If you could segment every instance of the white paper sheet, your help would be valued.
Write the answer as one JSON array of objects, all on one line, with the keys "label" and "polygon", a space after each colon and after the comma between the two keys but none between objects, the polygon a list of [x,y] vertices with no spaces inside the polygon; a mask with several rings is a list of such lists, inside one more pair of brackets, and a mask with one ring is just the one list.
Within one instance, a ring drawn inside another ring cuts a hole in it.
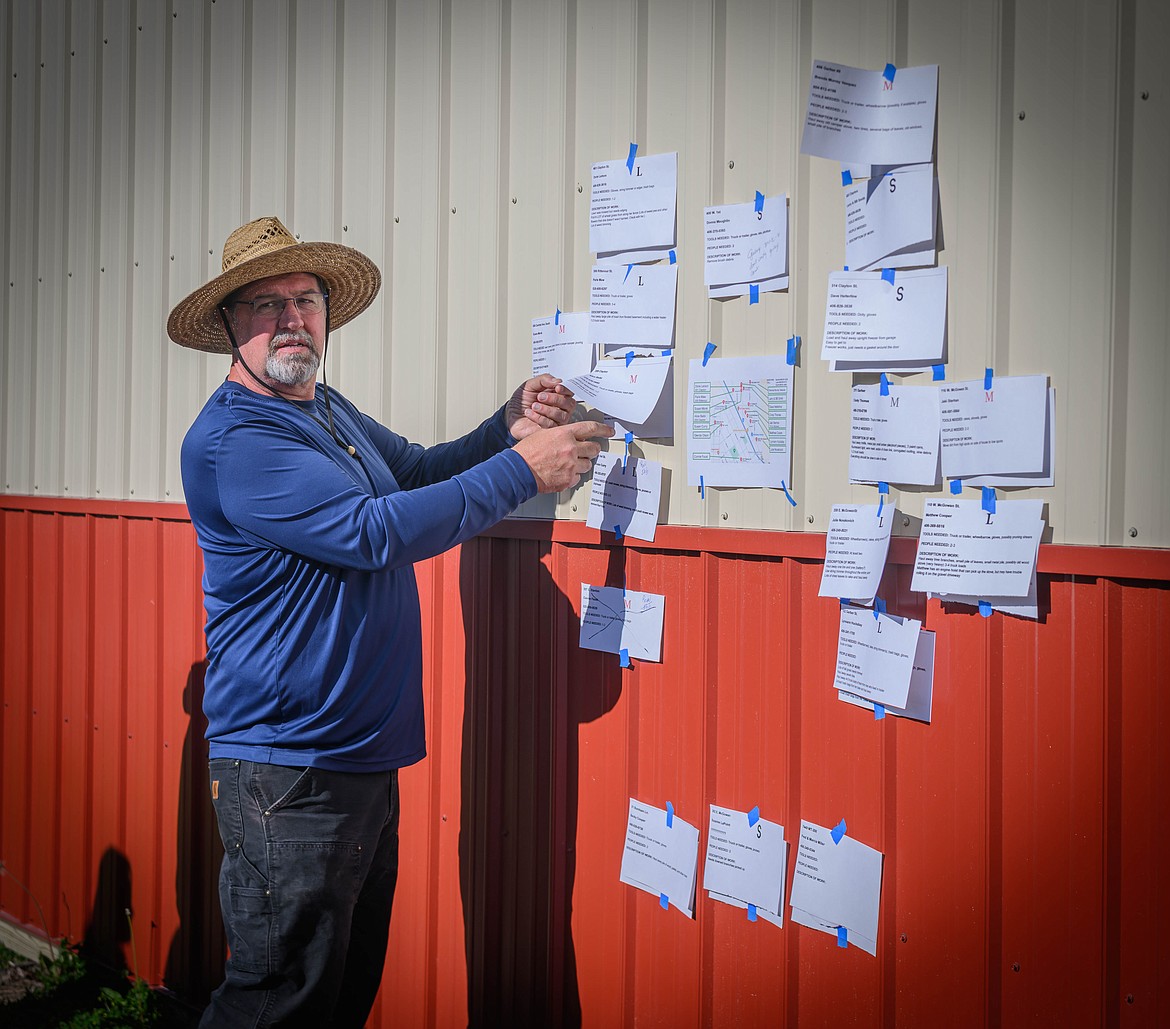
[{"label": "white paper sheet", "polygon": [[917,165],[906,165],[886,170],[883,175],[859,182],[845,189],[846,254],[845,263],[851,271],[860,272],[875,267],[903,267],[933,263],[935,251],[934,246],[936,181],[932,163]]},{"label": "white paper sheet", "polygon": [[1044,455],[1041,469],[1036,474],[1016,473],[993,475],[977,475],[964,477],[963,482],[964,486],[983,487],[1014,487],[1018,488],[1054,485],[1055,452],[1056,446],[1055,405],[1055,389],[1049,386],[1046,413],[1045,444]]},{"label": "white paper sheet", "polygon": [[947,603],[957,603],[977,608],[983,601],[991,605],[992,610],[1019,617],[1038,620],[1039,611],[1036,570],[1033,565],[1028,591],[1023,597],[978,596],[963,594],[954,594],[928,593],[928,597],[936,597],[941,601]]},{"label": "white paper sheet", "polygon": [[830,829],[802,820],[790,900],[793,920],[808,925],[798,915],[798,911],[821,924],[811,926],[836,934],[836,926],[846,926],[850,942],[875,955],[883,857],[880,852],[853,839],[847,833],[835,844]]},{"label": "white paper sheet", "polygon": [[947,298],[947,267],[937,268],[893,272],[894,282],[887,281],[880,272],[831,272],[829,277],[821,358],[842,361],[879,361],[886,366],[896,366],[897,362],[916,362],[915,371],[923,362],[940,361],[944,353]]},{"label": "white paper sheet", "polygon": [[879,384],[853,386],[851,397],[851,430],[848,472],[850,483],[883,482],[934,486],[939,483],[939,448],[940,418],[939,391],[933,387],[906,387],[890,384],[888,397],[881,396]]},{"label": "white paper sheet", "polygon": [[941,438],[942,473],[946,478],[965,478],[969,476],[1018,474],[1037,477],[1043,472],[1048,440],[1048,405],[1049,389],[1045,375],[994,376],[991,391],[985,391],[983,379],[940,384]]},{"label": "white paper sheet", "polygon": [[879,505],[836,505],[832,507],[826,543],[826,554],[818,595],[836,597],[869,602],[875,596],[885,565],[896,508],[892,502]]},{"label": "white paper sheet", "polygon": [[705,247],[704,282],[706,286],[757,283],[788,274],[787,194],[765,198],[762,210],[756,212],[754,202],[716,206],[705,209]]},{"label": "white paper sheet", "polygon": [[614,260],[621,252],[647,248],[669,248],[675,244],[675,218],[677,187],[677,152],[636,157],[632,170],[624,159],[593,164],[590,212],[589,248],[595,253],[609,253]]},{"label": "white paper sheet", "polygon": [[710,810],[703,882],[704,888],[719,899],[732,898],[782,919],[783,890],[785,881],[787,849],[783,826],[760,817],[750,824],[748,813],[725,808],[712,804]]},{"label": "white paper sheet", "polygon": [[674,814],[669,829],[666,823],[667,811],[631,798],[620,872],[620,881],[660,897],[665,894],[670,903],[689,917],[693,917],[699,836],[697,828]]},{"label": "white paper sheet", "polygon": [[533,375],[549,373],[563,379],[590,372],[594,362],[594,348],[588,341],[588,312],[563,312],[558,315],[532,320],[532,367]]},{"label": "white paper sheet", "polygon": [[863,608],[845,606],[840,609],[839,635],[834,687],[881,704],[902,708],[906,704],[921,623],[912,619],[902,619]]},{"label": "white paper sheet", "polygon": [[632,659],[660,662],[665,597],[661,595],[581,583],[581,622],[579,644],[581,648],[618,654],[625,648]]},{"label": "white paper sheet", "polygon": [[670,356],[650,358],[636,358],[628,363],[623,359],[604,359],[597,362],[591,372],[565,380],[565,385],[572,390],[578,401],[595,407],[614,418],[635,423],[645,422],[658,406],[672,360]]},{"label": "white paper sheet", "polygon": [[892,82],[885,79],[882,71],[871,71],[818,60],[813,63],[800,152],[847,163],[888,164],[922,163],[932,160],[937,96],[938,65],[898,68]]},{"label": "white paper sheet", "polygon": [[1035,567],[1038,546],[1043,527],[1042,516],[1043,500],[997,501],[995,515],[984,511],[980,501],[952,500],[929,498],[925,501],[922,524],[911,584],[912,591],[1002,597],[1026,597]]},{"label": "white paper sheet", "polygon": [[624,443],[620,443],[620,450],[599,453],[594,465],[592,487],[586,522],[587,526],[611,532],[618,528],[623,535],[653,542],[657,525],[661,494],[662,467],[660,463],[630,456],[623,465]]},{"label": "white paper sheet", "polygon": [[757,283],[735,283],[708,287],[708,299],[722,299],[750,295],[752,285],[758,286],[759,293],[787,290],[789,286],[789,276],[787,274],[763,280]]},{"label": "white paper sheet", "polygon": [[755,486],[778,487],[790,480],[791,451],[790,446],[793,367],[786,364],[783,355],[752,358],[710,358],[705,367],[700,359],[691,360],[687,420],[688,458],[687,462],[688,484],[697,487],[702,474],[705,486]]},{"label": "white paper sheet", "polygon": [[592,270],[589,318],[589,338],[592,343],[656,347],[671,347],[673,340],[678,265],[666,264],[648,265],[594,265]]},{"label": "white paper sheet", "polygon": [[[883,705],[887,714],[918,720],[930,724],[932,711],[935,638],[935,632],[923,629],[919,633],[906,704],[901,708]],[[838,690],[839,700],[873,711],[874,702],[843,690]]]}]

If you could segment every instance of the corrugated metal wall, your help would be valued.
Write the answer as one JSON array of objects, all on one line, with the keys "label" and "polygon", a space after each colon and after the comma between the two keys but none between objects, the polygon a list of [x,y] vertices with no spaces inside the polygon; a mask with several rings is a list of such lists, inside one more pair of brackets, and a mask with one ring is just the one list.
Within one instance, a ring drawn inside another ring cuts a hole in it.
[{"label": "corrugated metal wall", "polygon": [[[867,67],[939,64],[938,156],[945,263],[950,271],[948,378],[1047,372],[1058,392],[1057,485],[1042,492],[1056,543],[1170,546],[1170,464],[1165,397],[1170,381],[1164,283],[1170,276],[1170,215],[1161,172],[1170,158],[1170,80],[1162,57],[1170,38],[1170,16],[1162,0],[407,0],[10,0],[0,8],[0,266],[0,391],[5,409],[0,483],[7,494],[180,501],[178,441],[227,363],[170,346],[162,330],[168,307],[216,271],[226,233],[249,217],[275,212],[305,238],[340,240],[369,252],[385,271],[385,292],[369,313],[337,336],[331,379],[363,407],[423,443],[451,437],[498,404],[529,368],[531,318],[588,306],[590,164],[624,156],[632,140],[646,153],[679,152],[676,441],[637,446],[670,469],[670,523],[824,531],[832,503],[867,500],[873,490],[847,486],[849,375],[828,372],[818,356],[828,272],[843,261],[843,202],[835,164],[798,154],[808,77],[814,57]],[[779,352],[794,332],[805,340],[795,387],[793,510],[777,490],[711,490],[703,500],[685,485],[685,365],[712,339],[725,357]],[[790,194],[792,288],[759,303],[707,301],[702,282],[702,210],[709,204],[749,200],[756,190]],[[561,497],[557,515],[582,520],[585,507]],[[919,514],[923,494],[904,492],[901,507]],[[553,514],[549,500],[527,513]]]},{"label": "corrugated metal wall", "polygon": [[[429,760],[403,771],[402,873],[376,1025],[742,1025],[1155,1026],[1170,1022],[1170,975],[1159,927],[1170,917],[1169,704],[1159,645],[1170,631],[1170,560],[1165,552],[1041,548],[1041,622],[947,610],[908,591],[913,543],[896,543],[883,589],[893,611],[924,617],[937,636],[934,719],[930,726],[872,715],[838,701],[832,688],[838,603],[817,596],[824,539],[811,535],[671,529],[656,547],[596,547],[579,527],[516,523],[419,568],[426,630]],[[198,710],[202,653],[198,547],[178,508],[163,505],[55,505],[2,499],[0,858],[39,897],[49,924],[115,959],[132,960],[122,909],[133,909],[139,972],[196,997],[215,980],[223,950],[215,908],[217,844],[208,809]],[[663,807],[667,799],[705,834],[708,803],[759,809],[795,842],[801,817],[827,825],[846,817],[851,835],[885,853],[877,958],[790,923],[779,929],[700,896],[694,922],[617,880],[629,796]],[[577,649],[580,582],[631,582],[668,595],[662,662],[621,671],[614,656]],[[0,877],[2,917],[37,928],[36,910],[9,876]]]}]

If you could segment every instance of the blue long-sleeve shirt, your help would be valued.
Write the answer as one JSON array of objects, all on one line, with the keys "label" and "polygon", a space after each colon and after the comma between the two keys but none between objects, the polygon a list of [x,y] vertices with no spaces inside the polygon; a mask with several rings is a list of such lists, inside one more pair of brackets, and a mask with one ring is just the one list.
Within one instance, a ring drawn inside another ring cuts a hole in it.
[{"label": "blue long-sleeve shirt", "polygon": [[204,702],[211,756],[349,771],[382,771],[415,763],[425,755],[421,665],[421,618],[412,563],[438,554],[489,527],[536,493],[535,479],[522,458],[511,449],[502,409],[462,439],[428,448],[412,444],[361,413],[334,389],[329,392],[337,437],[357,450],[358,461],[328,434],[321,386],[314,401],[295,402],[256,393],[230,380],[214,392],[183,440],[181,467],[187,503],[204,557],[207,659]]}]

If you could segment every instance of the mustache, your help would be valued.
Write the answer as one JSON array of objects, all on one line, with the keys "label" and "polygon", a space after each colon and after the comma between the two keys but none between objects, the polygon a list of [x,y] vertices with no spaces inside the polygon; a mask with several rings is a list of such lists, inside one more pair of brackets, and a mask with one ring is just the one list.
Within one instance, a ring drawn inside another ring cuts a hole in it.
[{"label": "mustache", "polygon": [[276,352],[281,346],[293,343],[301,343],[308,347],[316,354],[316,347],[311,335],[306,330],[297,330],[278,333],[271,338],[269,345],[270,352]]}]

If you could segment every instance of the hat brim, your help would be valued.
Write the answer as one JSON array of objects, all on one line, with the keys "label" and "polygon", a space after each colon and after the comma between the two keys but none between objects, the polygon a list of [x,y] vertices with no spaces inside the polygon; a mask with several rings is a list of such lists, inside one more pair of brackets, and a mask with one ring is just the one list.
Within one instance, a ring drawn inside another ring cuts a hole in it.
[{"label": "hat brim", "polygon": [[331,329],[339,328],[365,310],[377,296],[381,285],[381,272],[370,259],[355,249],[327,242],[307,242],[293,245],[241,262],[197,289],[173,308],[167,322],[167,334],[176,343],[197,350],[216,353],[231,353],[231,345],[218,310],[223,301],[235,291],[252,282],[273,276],[301,272],[317,275],[324,283],[329,293],[329,317]]}]

